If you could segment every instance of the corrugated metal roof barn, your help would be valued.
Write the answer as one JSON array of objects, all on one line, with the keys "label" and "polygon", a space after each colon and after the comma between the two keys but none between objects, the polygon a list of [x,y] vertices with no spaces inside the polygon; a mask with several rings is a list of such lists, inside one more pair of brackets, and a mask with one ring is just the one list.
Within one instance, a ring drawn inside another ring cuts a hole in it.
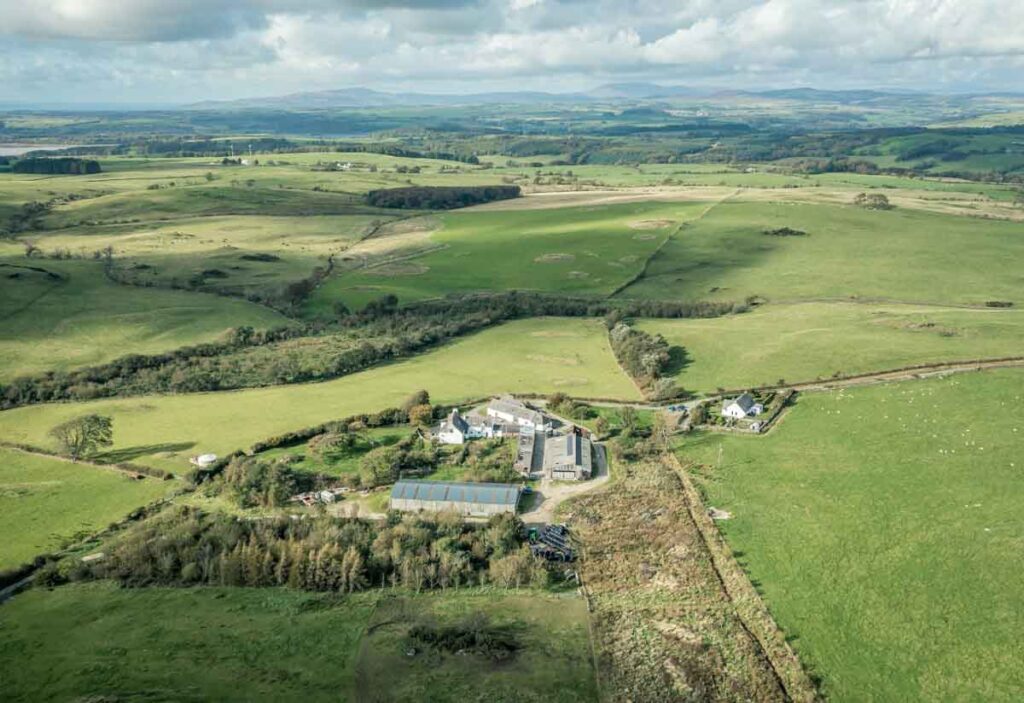
[{"label": "corrugated metal roof barn", "polygon": [[504,513],[515,513],[521,493],[521,487],[509,484],[401,480],[395,483],[390,496],[389,507],[394,510],[407,511],[451,511],[470,516],[487,516]]}]

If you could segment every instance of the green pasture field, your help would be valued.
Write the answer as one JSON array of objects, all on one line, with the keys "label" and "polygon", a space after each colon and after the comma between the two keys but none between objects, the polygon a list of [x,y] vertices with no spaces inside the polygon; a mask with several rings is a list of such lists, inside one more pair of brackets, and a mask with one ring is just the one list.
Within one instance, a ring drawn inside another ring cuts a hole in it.
[{"label": "green pasture field", "polygon": [[1021,515],[1024,426],[1024,373],[1016,369],[802,395],[788,415],[768,436],[748,437],[708,434],[680,440],[680,457],[703,464],[697,473],[709,504],[733,514],[718,524],[809,669],[823,678],[823,693],[833,701],[1016,701],[1024,697],[1024,661],[1019,655],[1020,633],[1024,627],[1024,591],[1020,588]]},{"label": "green pasture field", "polygon": [[[356,699],[366,701],[429,701],[458,703],[475,700],[490,700],[508,702],[559,702],[594,701],[598,699],[587,624],[588,613],[584,599],[571,595],[553,595],[536,591],[521,592],[470,589],[427,593],[414,597],[382,597],[363,637],[356,665]],[[494,663],[478,655],[463,656],[422,651],[410,658],[406,642],[410,626],[419,622],[455,623],[472,613],[486,613],[492,626],[510,627],[522,647],[510,662]]]},{"label": "green pasture field", "polygon": [[361,458],[375,447],[392,445],[411,434],[413,430],[408,425],[399,427],[387,427],[367,429],[358,433],[363,440],[336,460],[322,460],[313,455],[305,444],[297,446],[276,448],[260,453],[259,457],[265,459],[275,459],[287,457],[301,457],[288,465],[294,469],[333,476],[354,473],[358,471]]},{"label": "green pasture field", "polygon": [[[919,303],[978,304],[994,300],[1023,303],[1024,281],[1018,263],[1024,259],[1024,243],[1019,223],[951,216],[907,209],[876,211],[852,206],[773,201],[755,202],[738,200],[719,203],[703,219],[679,230],[651,262],[645,277],[619,294],[625,298],[742,300],[749,296],[761,296],[771,301],[864,299]],[[764,230],[787,227],[807,232],[807,236],[766,236]]]},{"label": "green pasture field", "polygon": [[697,216],[706,203],[637,202],[624,204],[584,206],[544,210],[475,211],[449,213],[440,217],[442,228],[428,235],[435,250],[416,257],[342,273],[330,279],[316,291],[310,305],[323,307],[325,301],[341,300],[355,309],[386,293],[394,293],[404,302],[456,293],[518,289],[578,295],[607,295],[641,271],[644,262],[681,222]]},{"label": "green pasture field", "polygon": [[510,392],[549,394],[559,390],[573,395],[637,400],[641,396],[633,383],[620,369],[610,349],[602,320],[540,318],[512,322],[465,337],[435,351],[327,382],[214,393],[140,397],[32,406],[0,412],[0,435],[10,440],[48,447],[47,430],[66,419],[85,413],[109,414],[114,419],[114,442],[120,459],[137,461],[176,471],[187,469],[187,455],[208,452],[225,454],[271,436],[362,412],[373,412],[398,405],[415,390],[428,389],[434,402],[452,402]]},{"label": "green pasture field", "polygon": [[[8,257],[0,260],[0,380],[51,370],[65,370],[86,365],[99,364],[130,353],[153,353],[213,340],[229,328],[243,325],[264,328],[288,325],[288,320],[277,313],[245,301],[191,292],[122,286],[105,279],[100,262],[40,260]],[[19,267],[36,266],[66,278],[58,280],[39,272]]]},{"label": "green pasture field", "polygon": [[0,643],[0,676],[3,680],[6,701],[75,700],[83,698],[194,701],[352,701],[354,665],[361,637],[377,597],[374,592],[342,596],[275,589],[211,588],[180,589],[162,588],[122,589],[108,583],[90,583],[26,592],[4,606],[0,619],[5,636]]},{"label": "green pasture field", "polygon": [[[277,589],[210,588],[156,588],[122,589],[107,583],[87,583],[26,592],[4,606],[0,619],[5,634],[0,644],[0,673],[9,702],[97,697],[187,701],[419,701],[459,701],[489,698],[504,701],[591,701],[597,699],[588,638],[586,607],[582,599],[533,591],[456,590],[420,594],[366,592],[343,596]],[[495,664],[477,654],[463,656],[426,652],[407,657],[407,631],[416,623],[456,624],[468,614],[486,612],[494,625],[511,627],[522,647],[510,662]]]},{"label": "green pasture field", "polygon": [[132,479],[126,472],[87,465],[0,448],[0,534],[0,571],[29,561],[37,555],[58,549],[67,541],[82,533],[90,534],[124,517],[134,509],[166,495],[180,485],[174,481],[162,481],[156,478]]},{"label": "green pasture field", "polygon": [[637,326],[649,332],[662,334],[671,345],[683,347],[687,355],[675,376],[680,387],[705,394],[720,387],[731,389],[776,384],[780,378],[790,383],[898,368],[910,365],[1024,355],[1024,311],[1013,309],[968,309],[905,305],[841,303],[804,303],[761,306],[747,313],[711,319],[641,320]]}]

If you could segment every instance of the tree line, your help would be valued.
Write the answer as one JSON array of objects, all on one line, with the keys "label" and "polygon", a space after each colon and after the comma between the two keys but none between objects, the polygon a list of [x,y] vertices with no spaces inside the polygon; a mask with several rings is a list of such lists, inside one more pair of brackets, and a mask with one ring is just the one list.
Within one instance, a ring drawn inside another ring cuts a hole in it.
[{"label": "tree line", "polygon": [[[0,386],[0,409],[45,402],[84,400],[105,397],[211,391],[325,380],[360,371],[385,361],[418,353],[461,336],[507,320],[544,316],[603,317],[616,321],[630,317],[674,318],[715,317],[747,309],[749,303],[649,301],[611,301],[510,291],[504,294],[457,296],[400,307],[395,296],[386,296],[356,313],[340,307],[338,318],[329,324],[318,323],[261,331],[246,326],[232,330],[223,340],[153,355],[130,355],[102,365],[71,371],[56,371],[18,378]],[[301,338],[340,342],[331,349],[311,345],[308,353],[299,353],[293,343],[288,354],[277,354],[277,345]]]},{"label": "tree line", "polygon": [[372,206],[386,208],[444,210],[458,208],[500,200],[520,197],[521,187],[513,185],[490,185],[488,186],[417,186],[372,190],[366,194],[367,203]]},{"label": "tree line", "polygon": [[86,564],[76,559],[44,569],[38,580],[44,586],[68,580],[113,579],[125,586],[216,586],[285,587],[313,591],[350,592],[389,586],[416,590],[492,584],[507,588],[547,585],[549,576],[545,563],[533,557],[524,542],[521,522],[513,515],[494,516],[483,525],[470,525],[453,513],[428,516],[390,514],[386,523],[334,518],[249,520],[221,514],[212,514],[182,506],[171,513],[137,524],[107,550],[106,558]]},{"label": "tree line", "polygon": [[637,383],[648,397],[661,400],[674,397],[679,394],[673,379],[665,376],[672,360],[671,347],[661,334],[652,335],[644,331],[636,329],[624,322],[618,322],[610,329],[609,338],[612,349],[621,366]]},{"label": "tree line", "polygon": [[101,173],[101,168],[99,162],[91,159],[82,159],[74,157],[28,157],[17,160],[13,165],[11,170],[16,173],[39,174],[55,174],[78,175]]}]

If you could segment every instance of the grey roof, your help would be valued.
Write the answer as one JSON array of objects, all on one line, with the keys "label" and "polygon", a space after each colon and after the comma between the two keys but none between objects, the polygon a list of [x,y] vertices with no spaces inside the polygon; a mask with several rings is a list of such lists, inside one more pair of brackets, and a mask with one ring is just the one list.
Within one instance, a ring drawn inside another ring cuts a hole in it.
[{"label": "grey roof", "polygon": [[727,407],[734,403],[738,404],[743,411],[748,412],[755,404],[754,398],[748,393],[744,393],[732,401],[727,401],[724,406]]},{"label": "grey roof", "polygon": [[449,417],[449,423],[455,428],[464,433],[468,432],[469,428],[468,422],[460,415],[458,409],[454,409]]},{"label": "grey roof", "polygon": [[544,418],[543,414],[526,406],[526,405],[513,399],[497,399],[491,401],[488,405],[488,409],[512,415],[529,419],[533,424],[538,425],[543,423]]},{"label": "grey roof", "polygon": [[584,442],[586,442],[588,450],[590,440],[583,437],[579,434],[573,432],[566,435],[548,438],[545,442],[543,463],[546,468],[569,465],[574,466],[580,466],[589,469],[590,451],[584,451]]},{"label": "grey roof", "polygon": [[510,484],[430,481],[414,480],[400,480],[394,484],[391,494],[392,499],[416,500],[432,502],[459,502],[507,505],[514,509],[518,503],[521,488]]}]

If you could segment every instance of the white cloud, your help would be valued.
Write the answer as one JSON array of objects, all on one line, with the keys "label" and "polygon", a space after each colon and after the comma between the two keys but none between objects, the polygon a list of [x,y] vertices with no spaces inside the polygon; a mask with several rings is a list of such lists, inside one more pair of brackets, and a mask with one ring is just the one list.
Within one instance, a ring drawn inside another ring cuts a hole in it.
[{"label": "white cloud", "polygon": [[1017,74],[1024,51],[1024,2],[993,0],[173,0],[0,0],[0,100],[34,95],[40,74],[48,76],[51,91],[88,90],[115,96],[140,96],[190,100],[237,92],[255,83],[261,92],[282,92],[357,84],[447,87],[477,90],[497,85],[536,88],[576,87],[619,77],[741,85],[752,81],[785,84],[809,82],[824,86],[863,85],[924,87],[966,82],[1019,90]]}]

